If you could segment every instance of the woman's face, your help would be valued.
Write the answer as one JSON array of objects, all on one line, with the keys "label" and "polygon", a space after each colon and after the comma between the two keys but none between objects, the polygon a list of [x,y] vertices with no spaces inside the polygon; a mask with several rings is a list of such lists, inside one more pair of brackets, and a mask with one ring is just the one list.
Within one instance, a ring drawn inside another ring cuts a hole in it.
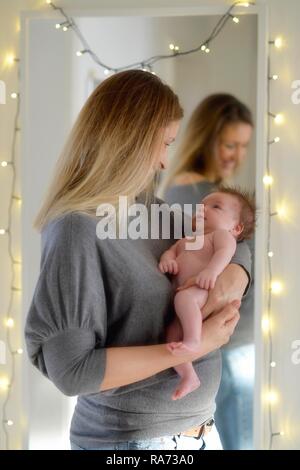
[{"label": "woman's face", "polygon": [[243,162],[245,158],[252,133],[252,125],[241,122],[239,123],[226,125],[219,135],[216,152],[216,161],[215,159],[217,176],[222,179],[226,179],[232,176],[237,169]]},{"label": "woman's face", "polygon": [[180,125],[180,121],[173,121],[165,128],[164,132],[162,144],[160,146],[158,150],[158,161],[157,165],[156,170],[163,170],[167,168],[168,164],[168,149],[169,147],[175,139]]}]

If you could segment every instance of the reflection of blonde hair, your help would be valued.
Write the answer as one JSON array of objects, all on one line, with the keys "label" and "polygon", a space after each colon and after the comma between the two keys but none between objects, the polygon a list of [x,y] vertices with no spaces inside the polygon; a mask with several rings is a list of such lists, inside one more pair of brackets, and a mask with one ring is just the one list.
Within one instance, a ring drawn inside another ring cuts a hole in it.
[{"label": "reflection of blonde hair", "polygon": [[[189,172],[196,172],[204,176],[215,172],[215,161],[214,157],[216,144],[218,137],[225,127],[229,125],[241,122],[253,126],[253,120],[251,112],[248,107],[232,95],[224,93],[216,93],[208,96],[202,101],[198,105],[193,112],[188,122],[182,141],[174,158],[174,165],[168,175],[163,181],[161,187],[162,193],[168,186],[172,185],[176,176],[182,173]],[[221,181],[214,181],[218,183]]]},{"label": "reflection of blonde hair", "polygon": [[147,202],[153,191],[155,165],[157,157],[157,146],[161,144],[165,128],[172,122],[182,118],[184,114],[176,94],[155,75],[141,70],[131,70],[118,73],[104,80],[93,92],[83,107],[75,123],[57,164],[55,173],[44,202],[35,221],[35,227],[41,229],[52,219],[68,212],[79,211],[94,215],[98,206],[103,203],[113,204],[117,208],[119,195],[127,195],[129,204],[133,203],[136,196],[145,190]]}]

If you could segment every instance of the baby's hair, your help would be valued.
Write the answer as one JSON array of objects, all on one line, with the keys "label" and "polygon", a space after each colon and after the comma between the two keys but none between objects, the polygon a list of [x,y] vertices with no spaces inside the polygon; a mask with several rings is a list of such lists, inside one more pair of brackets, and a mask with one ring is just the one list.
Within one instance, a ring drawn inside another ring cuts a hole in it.
[{"label": "baby's hair", "polygon": [[222,185],[212,192],[218,192],[228,194],[233,196],[237,198],[241,204],[240,223],[242,223],[244,227],[242,233],[238,236],[237,240],[244,240],[251,239],[254,233],[256,225],[257,209],[255,198],[255,192],[247,191],[242,189],[238,186],[228,186]]}]

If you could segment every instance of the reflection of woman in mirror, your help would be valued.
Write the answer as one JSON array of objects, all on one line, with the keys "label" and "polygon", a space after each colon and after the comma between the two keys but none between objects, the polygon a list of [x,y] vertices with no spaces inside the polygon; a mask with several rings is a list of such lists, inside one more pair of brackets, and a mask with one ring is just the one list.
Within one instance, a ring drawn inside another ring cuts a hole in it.
[{"label": "reflection of woman in mirror", "polygon": [[[189,121],[180,146],[174,160],[175,165],[163,184],[164,191],[163,196],[168,203],[191,204],[199,203],[202,199],[221,183],[226,183],[228,179],[233,177],[246,157],[247,149],[253,131],[253,122],[250,110],[242,103],[232,95],[220,93],[208,96],[196,107]],[[222,379],[217,399],[216,422],[224,449],[252,448],[252,405],[253,377],[250,371],[253,371],[254,363],[253,328],[253,282],[241,307],[241,319],[230,343],[223,348],[223,366]],[[253,254],[253,239],[248,244]],[[249,372],[249,376],[245,375],[244,363]]]},{"label": "reflection of woman in mirror", "polygon": [[[41,270],[27,318],[25,330],[27,350],[32,363],[65,395],[78,397],[71,425],[71,449],[174,449],[177,445],[188,449],[201,448],[203,434],[211,420],[220,377],[220,360],[218,349],[229,340],[239,318],[238,307],[249,280],[250,262],[246,245],[242,244],[229,265],[220,276],[210,295],[207,310],[219,312],[203,323],[201,349],[195,353],[178,358],[168,351],[163,341],[166,325],[174,318],[172,284],[157,268],[160,255],[174,243],[174,237],[154,239],[99,239],[96,234],[97,223],[96,210],[100,203],[118,205],[120,195],[129,197],[128,203],[162,203],[153,195],[156,170],[167,167],[167,148],[175,138],[183,114],[177,95],[154,74],[137,70],[130,70],[113,75],[102,82],[91,95],[81,111],[60,159],[51,185],[35,225],[42,230],[42,249]],[[170,397],[178,378],[173,366],[191,360],[203,381],[203,387],[178,402],[171,401]],[[220,300],[224,288],[232,302]]]}]

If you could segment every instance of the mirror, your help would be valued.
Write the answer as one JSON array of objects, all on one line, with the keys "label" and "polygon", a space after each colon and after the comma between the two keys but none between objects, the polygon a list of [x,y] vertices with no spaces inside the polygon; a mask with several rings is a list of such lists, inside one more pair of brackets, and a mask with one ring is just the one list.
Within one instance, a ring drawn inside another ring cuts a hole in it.
[{"label": "mirror", "polygon": [[[24,121],[23,158],[24,163],[22,173],[24,205],[23,214],[23,241],[25,278],[24,311],[27,311],[38,275],[40,254],[39,237],[32,229],[32,222],[38,208],[56,161],[69,130],[83,104],[96,85],[106,78],[102,68],[93,63],[88,55],[77,56],[76,51],[80,50],[80,44],[71,32],[64,33],[55,29],[56,17],[26,18],[28,28],[23,31],[23,53],[26,60],[22,84],[27,117]],[[199,52],[158,62],[153,66],[154,72],[171,86],[178,95],[185,112],[176,144],[170,151],[170,162],[174,157],[185,130],[189,117],[199,102],[212,93],[223,92],[233,94],[250,108],[256,122],[257,78],[257,14],[239,15],[240,23],[230,21],[212,44],[210,53]],[[121,67],[161,53],[170,54],[169,43],[177,44],[181,51],[195,47],[207,37],[219,19],[220,15],[208,14],[192,14],[185,16],[148,14],[127,16],[100,16],[87,17],[83,12],[81,17],[76,17],[77,23],[88,42],[104,63],[114,67]],[[244,436],[242,442],[234,444],[249,448],[253,447],[252,419],[254,376],[253,314],[254,310],[253,287],[244,302],[241,311],[241,319],[235,335],[227,349],[227,358],[223,388],[223,416],[219,418],[225,421],[225,428],[234,429],[236,435]],[[69,424],[76,400],[64,397],[45,379],[28,365],[28,380],[30,387],[28,423],[29,421],[30,449],[54,449],[69,448]],[[244,164],[231,182],[251,191],[255,188],[255,145],[256,139],[254,131]],[[47,397],[47,407],[43,405]],[[229,414],[228,406],[232,407]]]}]

